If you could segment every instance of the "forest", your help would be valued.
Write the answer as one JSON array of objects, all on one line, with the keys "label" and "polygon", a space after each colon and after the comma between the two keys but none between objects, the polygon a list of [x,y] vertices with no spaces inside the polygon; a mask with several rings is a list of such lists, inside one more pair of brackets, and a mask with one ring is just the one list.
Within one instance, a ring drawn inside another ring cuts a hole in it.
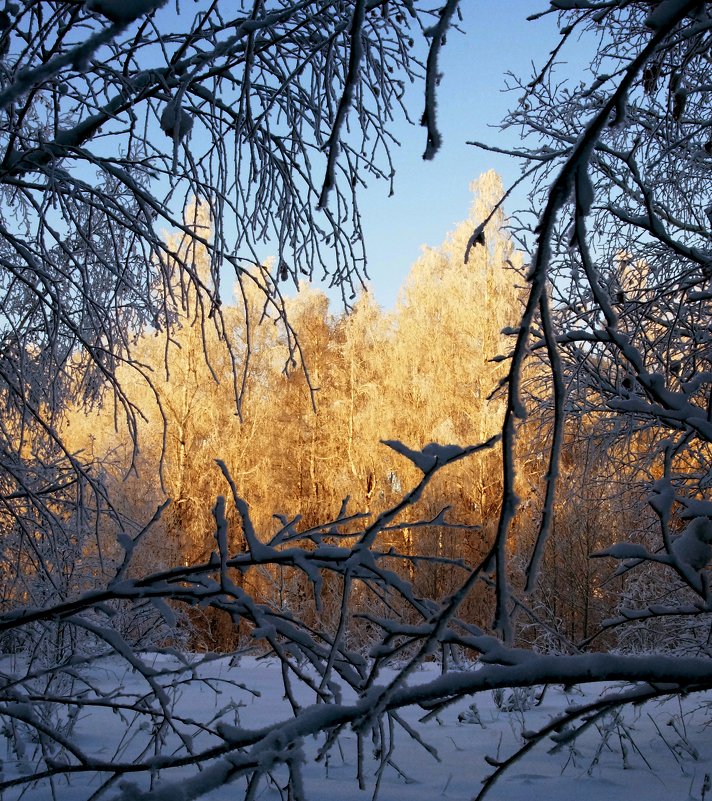
[{"label": "forest", "polygon": [[[461,258],[473,228],[490,213],[505,190],[492,171],[474,182],[471,212],[438,248],[426,248],[408,276],[394,311],[381,310],[367,291],[360,294],[350,309],[332,314],[326,294],[305,284],[285,305],[302,364],[292,360],[286,338],[271,318],[261,318],[260,294],[252,291],[248,316],[235,306],[224,311],[225,336],[244,354],[247,344],[246,320],[253,320],[244,392],[237,410],[228,354],[219,338],[201,330],[192,292],[177,303],[169,342],[151,330],[134,343],[133,356],[152,377],[151,387],[121,369],[116,373],[129,402],[142,411],[135,432],[123,424],[111,391],[93,407],[68,410],[64,437],[73,452],[97,463],[117,513],[127,520],[144,520],[168,497],[171,503],[132,558],[136,573],[204,562],[213,550],[212,509],[225,481],[215,459],[220,458],[248,505],[256,529],[271,537],[283,526],[287,509],[300,530],[319,529],[324,516],[336,518],[347,499],[349,510],[385,511],[417,477],[417,469],[381,442],[394,438],[420,449],[433,442],[460,445],[484,441],[502,426],[505,406],[499,383],[506,372],[498,357],[507,352],[522,303],[522,258],[507,232],[501,210],[487,225],[485,247],[478,247],[467,267]],[[640,591],[632,581],[610,589],[610,569],[589,559],[609,541],[611,524],[602,538],[602,520],[622,517],[614,529],[623,533],[646,518],[647,503],[636,483],[636,467],[608,476],[605,430],[568,428],[563,463],[569,495],[558,498],[551,546],[543,558],[556,567],[534,595],[537,614],[522,619],[518,637],[546,649],[596,636],[595,649],[616,641],[599,635],[601,622],[614,616],[621,594]],[[501,503],[500,455],[496,447],[437,477],[425,496],[411,507],[416,520],[456,519],[456,527],[397,524],[379,547],[393,552],[393,569],[424,597],[439,597],[454,590],[463,565],[480,562],[493,544]],[[512,546],[512,581],[516,583],[533,542],[532,509],[539,505],[546,473],[541,454],[553,422],[545,411],[532,422],[520,445],[525,465],[517,490],[522,500]],[[308,576],[281,568],[245,577],[254,598],[308,619],[311,614],[334,625],[339,613],[339,592],[323,592],[317,613]],[[239,646],[244,633],[224,616],[198,615],[183,621],[186,646],[226,652]],[[466,620],[484,626],[490,614],[486,588],[470,594],[460,612]],[[170,245],[198,274],[207,273],[207,255],[183,235]],[[155,613],[127,630],[143,647],[161,642],[160,616]],[[377,634],[357,625],[348,642],[366,655],[377,642]],[[186,220],[210,232],[210,212],[191,207]],[[244,551],[237,520],[231,520],[231,551]],[[95,564],[85,577],[74,567],[72,585],[90,587]],[[531,366],[527,389],[534,394],[544,369]],[[105,553],[111,553],[116,534],[112,527],[102,532]],[[377,600],[366,595],[352,609],[359,616]],[[671,588],[648,588],[651,603]],[[650,626],[641,625],[641,643],[655,635]]]},{"label": "forest", "polygon": [[[380,309],[367,285],[367,250],[358,204],[370,180],[393,184],[394,119],[413,120],[411,87],[418,87],[425,161],[444,149],[438,110],[442,52],[465,27],[470,8],[457,0],[198,1],[189,8],[163,0],[26,0],[0,10],[0,741],[4,741],[0,794],[15,798],[145,801],[271,797],[307,801],[333,796],[330,771],[344,770],[345,798],[404,798],[422,752],[444,765],[477,742],[478,774],[454,768],[412,797],[530,797],[517,765],[548,749],[568,769],[600,777],[582,797],[608,798],[603,763],[648,771],[639,786],[652,795],[683,779],[689,797],[701,801],[712,789],[705,735],[712,707],[712,500],[709,496],[712,431],[711,4],[697,0],[553,0],[531,16],[556,20],[558,45],[536,57],[532,75],[508,78],[514,100],[501,132],[518,131],[520,145],[468,142],[483,153],[506,155],[520,164],[520,178],[507,187],[493,170],[473,180],[471,206],[438,247],[424,247],[391,309]],[[325,273],[341,304],[310,282]],[[484,729],[502,725],[497,746]]]}]

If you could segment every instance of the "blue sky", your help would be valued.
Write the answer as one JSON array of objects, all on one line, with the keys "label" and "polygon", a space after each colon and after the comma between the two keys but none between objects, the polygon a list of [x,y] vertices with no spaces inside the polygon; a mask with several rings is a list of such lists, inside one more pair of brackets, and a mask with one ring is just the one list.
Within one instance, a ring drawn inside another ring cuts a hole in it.
[{"label": "blue sky", "polygon": [[[518,145],[515,133],[502,134],[496,126],[516,99],[516,93],[504,93],[506,72],[529,77],[533,61],[541,67],[558,38],[553,14],[534,22],[527,22],[525,17],[546,7],[547,3],[528,0],[464,0],[462,5],[466,35],[450,35],[441,57],[441,70],[444,75],[439,92],[439,122],[443,138],[443,148],[432,163],[422,161],[425,138],[424,129],[399,124],[395,133],[403,145],[393,153],[396,168],[395,195],[388,199],[388,185],[374,180],[362,194],[361,201],[368,252],[368,269],[376,299],[382,306],[391,307],[410,266],[420,253],[423,244],[438,245],[455,224],[467,216],[471,198],[469,183],[491,167],[498,171],[507,186],[519,175],[517,164],[507,158],[483,152],[464,143],[476,139],[498,145]],[[422,107],[422,98],[414,96],[411,108],[416,119]]]},{"label": "blue sky", "polygon": [[[438,118],[444,146],[432,162],[422,160],[426,139],[424,129],[398,118],[391,129],[402,146],[391,151],[396,172],[394,197],[388,197],[389,185],[374,178],[359,196],[367,250],[370,286],[378,302],[386,308],[392,307],[411,265],[418,257],[424,244],[437,246],[456,224],[467,217],[472,197],[468,186],[481,174],[494,167],[508,187],[519,175],[518,162],[465,144],[471,139],[514,148],[519,142],[515,131],[501,132],[497,127],[509,108],[515,106],[519,92],[504,92],[507,72],[529,79],[535,66],[542,67],[559,38],[554,13],[529,23],[526,16],[546,10],[549,0],[461,0],[463,34],[451,32],[441,53],[440,70],[443,75],[438,94]],[[411,118],[418,121],[423,109],[423,82],[410,89],[408,107]],[[326,289],[328,282],[322,286],[336,310],[342,301],[339,288]],[[259,255],[263,260],[275,256],[273,245],[267,242]],[[174,5],[169,4],[164,13],[174,15]],[[286,283],[282,290],[288,295],[294,290]],[[521,190],[515,197],[521,204],[525,193]],[[315,284],[320,280],[319,270],[315,270]],[[226,285],[233,282],[231,274],[226,277]],[[505,210],[513,211],[515,207],[511,202]]]}]

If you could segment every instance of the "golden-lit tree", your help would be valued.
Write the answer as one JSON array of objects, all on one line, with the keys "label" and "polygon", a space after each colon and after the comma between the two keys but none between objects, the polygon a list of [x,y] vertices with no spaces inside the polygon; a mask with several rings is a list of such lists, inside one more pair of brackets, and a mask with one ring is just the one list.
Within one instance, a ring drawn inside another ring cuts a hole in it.
[{"label": "golden-lit tree", "polygon": [[[195,291],[176,282],[167,298],[174,322],[168,338],[149,331],[137,339],[133,353],[151,382],[142,381],[135,371],[119,372],[127,398],[142,412],[135,439],[117,416],[109,397],[98,417],[77,416],[72,424],[75,444],[103,457],[127,514],[138,516],[166,497],[172,501],[144,551],[154,563],[192,563],[207,558],[214,548],[210,523],[214,497],[224,491],[215,459],[223,460],[264,531],[275,530],[274,512],[297,516],[300,531],[318,524],[326,514],[336,516],[348,496],[351,510],[377,512],[395,502],[417,472],[389,449],[374,444],[394,437],[419,448],[432,440],[456,445],[480,441],[495,433],[502,419],[502,401],[492,396],[503,369],[492,359],[507,350],[508,338],[501,331],[517,317],[517,255],[503,228],[502,214],[494,213],[484,239],[464,262],[465,245],[474,220],[490,212],[502,187],[493,172],[473,184],[474,200],[469,219],[459,225],[440,248],[428,248],[414,266],[394,312],[385,314],[367,292],[361,295],[348,313],[332,314],[326,295],[307,286],[286,303],[297,346],[290,349],[289,332],[261,316],[265,306],[258,293],[242,287],[243,310],[223,308],[218,327],[199,307]],[[451,517],[476,528],[454,533],[438,528],[428,534],[403,524],[392,533],[390,544],[405,556],[395,567],[413,579],[415,554],[475,561],[486,547],[497,512],[498,477],[488,456],[451,469],[447,483],[437,481],[417,511],[430,516],[451,505]],[[307,608],[311,589],[291,581],[294,571],[264,572],[263,596],[282,606]],[[172,236],[168,247],[204,281],[208,281],[206,253],[186,237]],[[418,572],[422,591],[438,592],[451,582],[450,569],[433,566]],[[209,238],[210,220],[205,210],[194,206],[186,218]],[[231,376],[248,371],[237,408]]]},{"label": "golden-lit tree", "polygon": [[[482,441],[500,429],[504,410],[502,400],[495,392],[505,369],[492,359],[506,353],[511,345],[504,331],[516,321],[519,310],[518,270],[522,262],[505,230],[503,214],[496,210],[465,262],[468,241],[476,225],[490,214],[502,193],[500,178],[491,170],[472,184],[474,197],[469,217],[457,226],[440,248],[427,248],[411,270],[396,309],[396,339],[392,350],[388,372],[400,399],[390,407],[390,427],[395,436],[420,448],[428,442],[465,444]],[[446,556],[463,556],[474,562],[486,550],[498,512],[501,477],[494,452],[452,469],[446,485],[436,484],[431,494],[431,512],[439,505],[454,505],[454,516],[483,527],[481,532],[454,537],[453,533],[431,532],[427,551]],[[430,592],[440,590],[441,571],[432,571]],[[423,551],[423,542],[407,542],[411,551]]]}]

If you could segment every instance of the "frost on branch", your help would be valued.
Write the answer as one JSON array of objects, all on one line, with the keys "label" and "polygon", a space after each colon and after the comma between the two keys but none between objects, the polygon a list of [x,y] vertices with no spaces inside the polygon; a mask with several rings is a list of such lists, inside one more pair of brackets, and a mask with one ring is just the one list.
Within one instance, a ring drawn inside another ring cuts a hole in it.
[{"label": "frost on branch", "polygon": [[85,6],[88,11],[100,14],[112,22],[125,25],[151,13],[165,5],[167,0],[86,0]]},{"label": "frost on branch", "polygon": [[444,465],[451,461],[461,458],[472,451],[472,447],[462,447],[455,445],[442,445],[435,443],[428,444],[420,451],[412,450],[397,440],[387,440],[382,442],[396,452],[404,456],[424,473],[432,471],[434,467]]},{"label": "frost on branch", "polygon": [[182,107],[177,99],[167,103],[160,117],[160,126],[164,133],[171,138],[175,138],[180,142],[190,133],[193,127],[193,117]]},{"label": "frost on branch", "polygon": [[698,517],[691,521],[682,532],[672,542],[672,553],[677,560],[697,572],[703,570],[709,563],[712,556],[712,522],[707,518]]}]

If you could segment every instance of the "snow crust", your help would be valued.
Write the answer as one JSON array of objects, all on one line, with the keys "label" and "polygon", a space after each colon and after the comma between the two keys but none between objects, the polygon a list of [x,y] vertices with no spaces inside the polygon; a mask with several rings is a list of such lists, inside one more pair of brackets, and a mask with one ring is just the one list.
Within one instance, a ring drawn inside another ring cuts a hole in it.
[{"label": "snow crust", "polygon": [[[183,686],[175,712],[182,720],[200,722],[222,715],[219,733],[233,749],[198,772],[189,767],[160,778],[150,790],[147,777],[132,777],[107,795],[113,801],[185,801],[200,797],[215,801],[234,801],[245,796],[245,778],[234,779],[235,770],[250,764],[272,771],[272,781],[284,786],[287,770],[277,764],[287,751],[303,764],[305,797],[311,801],[360,801],[373,795],[378,760],[366,737],[363,791],[357,787],[357,733],[347,725],[327,758],[319,754],[324,738],[310,736],[313,731],[335,725],[356,710],[364,713],[383,687],[375,687],[359,701],[345,688],[343,704],[315,704],[313,695],[301,687],[296,695],[304,707],[296,718],[284,698],[279,662],[243,656],[235,666],[221,657],[197,669],[201,678],[211,677],[211,684],[195,682]],[[633,797],[656,801],[698,797],[712,758],[712,743],[704,727],[703,703],[712,703],[712,694],[688,696],[681,701],[657,702],[601,717],[577,739],[567,727],[554,732],[499,779],[490,798],[523,801],[545,798],[549,801],[595,801]],[[415,704],[400,712],[406,725],[419,732],[421,741],[401,730],[392,757],[381,778],[379,798],[383,801],[420,801],[472,799],[491,770],[566,709],[588,704],[618,690],[615,685],[598,683],[576,690],[559,686],[478,692],[432,715]],[[480,683],[499,666],[468,666],[441,677],[438,664],[426,663],[401,690],[416,699],[420,688],[439,687],[446,693],[456,687]],[[125,731],[111,714],[85,709],[78,730],[79,742],[108,759]],[[140,687],[140,676],[128,674],[115,658],[93,668],[92,681],[97,688],[122,686],[127,693]],[[57,801],[83,801],[97,788],[74,776],[69,787],[60,782],[55,787]],[[153,664],[154,675],[195,659],[189,655],[142,657]],[[182,732],[197,750],[208,742],[197,726],[182,725]],[[142,749],[142,732],[136,729],[124,760]],[[51,789],[42,785],[32,790],[32,801],[50,801]],[[5,760],[6,776],[22,769],[21,758]],[[257,797],[267,799],[279,797],[265,780]],[[392,680],[396,672],[388,668],[380,677],[384,683]],[[529,670],[527,660],[515,669]],[[161,757],[156,757],[155,769],[162,767]]]}]

